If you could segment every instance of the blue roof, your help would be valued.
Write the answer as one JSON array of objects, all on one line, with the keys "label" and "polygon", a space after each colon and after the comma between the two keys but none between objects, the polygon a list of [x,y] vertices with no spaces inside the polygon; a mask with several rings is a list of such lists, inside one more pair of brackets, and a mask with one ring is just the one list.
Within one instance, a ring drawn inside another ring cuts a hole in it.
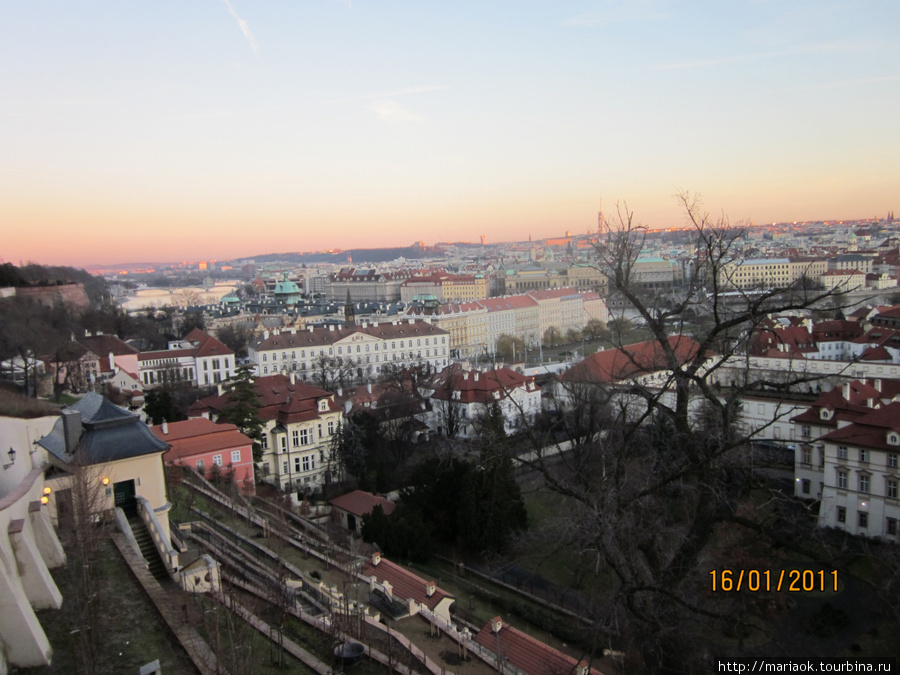
[{"label": "blue roof", "polygon": [[39,440],[38,444],[65,463],[81,462],[92,465],[162,452],[170,446],[155,437],[139,417],[113,404],[107,398],[95,393],[89,393],[67,409],[79,412],[82,426],[77,448],[67,450],[65,441],[64,418],[60,417],[49,434]]}]

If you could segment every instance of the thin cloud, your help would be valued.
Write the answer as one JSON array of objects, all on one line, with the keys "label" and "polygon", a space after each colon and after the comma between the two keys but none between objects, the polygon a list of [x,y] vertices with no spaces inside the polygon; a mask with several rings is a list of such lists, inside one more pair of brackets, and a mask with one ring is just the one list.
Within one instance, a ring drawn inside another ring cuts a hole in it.
[{"label": "thin cloud", "polygon": [[222,0],[229,12],[237,22],[241,31],[247,40],[254,54],[258,56],[258,44],[246,21],[239,16],[231,4],[230,0]]},{"label": "thin cloud", "polygon": [[675,70],[710,67],[754,62],[763,60],[810,53],[838,53],[857,49],[858,45],[842,42],[834,42],[802,46],[791,49],[740,55],[726,58],[659,64],[655,69],[662,70]]},{"label": "thin cloud", "polygon": [[419,121],[421,118],[405,108],[397,102],[392,100],[381,100],[374,101],[367,106],[367,109],[374,113],[382,120],[388,122],[410,122]]}]

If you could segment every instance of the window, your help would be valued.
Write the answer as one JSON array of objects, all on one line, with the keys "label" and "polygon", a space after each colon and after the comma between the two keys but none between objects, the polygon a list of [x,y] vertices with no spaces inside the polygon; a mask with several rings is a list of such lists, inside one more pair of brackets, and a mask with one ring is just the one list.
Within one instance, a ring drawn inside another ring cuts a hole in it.
[{"label": "window", "polygon": [[196,467],[198,472],[203,473],[205,469],[204,460],[202,459],[198,459],[196,463]]},{"label": "window", "polygon": [[868,493],[870,485],[870,477],[864,474],[859,476],[859,491],[863,493]]},{"label": "window", "polygon": [[847,459],[847,447],[845,446],[839,446],[838,449],[838,459]]},{"label": "window", "polygon": [[811,435],[811,431],[810,426],[806,425],[805,425],[801,427],[801,433],[803,437],[808,437]]},{"label": "window", "polygon": [[886,527],[888,535],[897,536],[897,519],[893,518],[887,518],[887,527]]},{"label": "window", "polygon": [[268,449],[268,434],[263,432],[260,443],[261,447],[261,448],[265,450]]},{"label": "window", "polygon": [[308,472],[311,468],[315,468],[314,461],[314,457],[310,456],[303,456],[303,470]]},{"label": "window", "polygon": [[887,466],[893,468],[898,468],[898,453],[889,453],[887,459]]},{"label": "window", "polygon": [[241,460],[241,451],[239,450],[235,450],[231,452],[231,462],[234,463],[239,463]]},{"label": "window", "polygon": [[839,470],[837,474],[837,487],[840,489],[847,489],[848,476],[847,471]]},{"label": "window", "polygon": [[292,447],[300,447],[300,434],[299,430],[292,430]]},{"label": "window", "polygon": [[846,508],[841,506],[837,506],[837,522],[842,523],[846,523]]},{"label": "window", "polygon": [[294,468],[295,472],[300,472],[301,470],[301,462],[299,457],[295,457],[294,460]]},{"label": "window", "polygon": [[898,481],[893,479],[888,479],[886,482],[886,496],[892,499],[896,499],[898,495]]},{"label": "window", "polygon": [[859,452],[859,461],[863,463],[868,463],[869,459],[869,452],[866,450],[861,449]]},{"label": "window", "polygon": [[287,450],[287,439],[285,435],[280,435],[279,440],[280,438],[280,446],[281,452],[286,452]]},{"label": "window", "polygon": [[858,514],[858,523],[859,527],[863,527],[864,528],[868,526],[868,513],[864,511],[860,511]]},{"label": "window", "polygon": [[212,459],[212,463],[217,466],[222,466],[222,455],[220,454],[216,454],[218,455],[214,455]]},{"label": "window", "polygon": [[810,480],[806,479],[802,479],[802,493],[807,495],[810,494]]},{"label": "window", "polygon": [[333,420],[328,422],[327,427],[328,434],[329,436],[333,435],[334,431],[334,422]]},{"label": "window", "polygon": [[309,429],[302,429],[300,432],[300,445],[308,445],[311,441],[310,436]]},{"label": "window", "polygon": [[801,463],[806,464],[811,464],[811,449],[804,446],[801,450]]},{"label": "window", "polygon": [[284,460],[282,464],[282,473],[284,474],[288,474],[289,472],[289,464],[287,460]]}]

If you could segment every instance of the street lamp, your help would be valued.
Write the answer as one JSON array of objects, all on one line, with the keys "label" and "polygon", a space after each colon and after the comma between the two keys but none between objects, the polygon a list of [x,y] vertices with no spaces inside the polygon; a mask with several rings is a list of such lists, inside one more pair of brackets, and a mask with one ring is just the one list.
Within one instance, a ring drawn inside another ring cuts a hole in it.
[{"label": "street lamp", "polygon": [[16,456],[16,452],[11,446],[7,454],[9,459],[9,463],[3,465],[3,469],[5,470],[9,468],[14,464]]}]

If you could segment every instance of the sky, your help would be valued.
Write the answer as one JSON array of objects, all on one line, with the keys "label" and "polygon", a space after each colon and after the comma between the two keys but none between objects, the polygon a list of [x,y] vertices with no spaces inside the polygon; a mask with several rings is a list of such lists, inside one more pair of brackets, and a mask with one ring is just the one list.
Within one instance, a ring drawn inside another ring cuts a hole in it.
[{"label": "sky", "polygon": [[45,0],[0,0],[0,261],[80,265],[143,261],[224,260],[276,252],[407,245],[416,242],[535,239],[596,229],[598,208],[608,215],[624,204],[648,227],[680,227],[686,223],[672,196],[685,191],[702,194],[707,211],[740,222],[870,218],[900,207],[900,2],[893,0],[459,0],[455,2],[375,0],[182,0],[149,2]]}]

